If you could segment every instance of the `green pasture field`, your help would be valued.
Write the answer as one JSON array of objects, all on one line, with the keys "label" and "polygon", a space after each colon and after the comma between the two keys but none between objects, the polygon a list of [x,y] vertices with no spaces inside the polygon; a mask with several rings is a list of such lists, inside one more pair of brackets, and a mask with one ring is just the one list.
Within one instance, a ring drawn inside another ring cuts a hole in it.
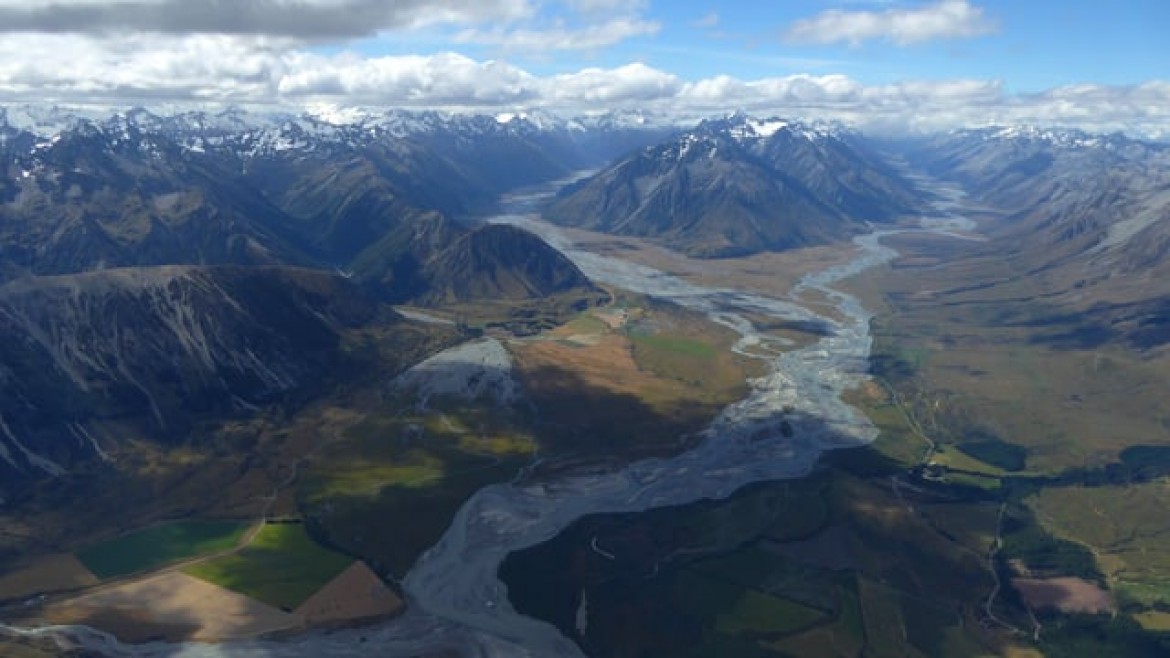
[{"label": "green pasture field", "polygon": [[235,521],[215,520],[187,520],[157,525],[81,549],[75,553],[83,564],[102,580],[152,570],[176,561],[228,550],[237,546],[250,524]]},{"label": "green pasture field", "polygon": [[303,524],[297,523],[265,524],[250,544],[237,553],[186,568],[186,573],[285,610],[292,610],[352,564],[352,558],[322,547],[309,537]]}]

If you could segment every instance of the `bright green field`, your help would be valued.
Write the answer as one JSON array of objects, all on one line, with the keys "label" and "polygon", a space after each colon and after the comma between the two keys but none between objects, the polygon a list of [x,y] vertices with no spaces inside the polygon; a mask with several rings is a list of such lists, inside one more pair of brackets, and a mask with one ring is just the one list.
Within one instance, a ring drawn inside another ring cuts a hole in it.
[{"label": "bright green field", "polygon": [[346,556],[321,547],[308,536],[302,524],[266,524],[250,545],[236,554],[189,567],[186,573],[283,609],[292,610],[349,566],[354,561]]},{"label": "bright green field", "polygon": [[77,552],[77,556],[86,567],[101,579],[106,579],[151,570],[175,561],[230,549],[239,543],[249,524],[232,521],[193,520],[166,524],[152,527],[92,546]]},{"label": "bright green field", "polygon": [[717,353],[715,348],[710,344],[696,340],[682,337],[658,334],[641,334],[635,333],[630,336],[636,344],[677,355],[697,357],[707,359],[714,358]]}]

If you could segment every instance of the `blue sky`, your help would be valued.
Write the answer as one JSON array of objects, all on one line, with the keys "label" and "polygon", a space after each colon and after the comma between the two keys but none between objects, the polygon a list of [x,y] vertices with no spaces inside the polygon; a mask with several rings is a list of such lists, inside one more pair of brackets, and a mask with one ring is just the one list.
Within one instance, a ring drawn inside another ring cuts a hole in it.
[{"label": "blue sky", "polygon": [[[1011,91],[1036,91],[1075,83],[1131,84],[1170,77],[1170,3],[1165,0],[1014,0],[975,1],[964,3],[978,11],[987,28],[972,36],[938,36],[905,45],[879,35],[858,42],[800,43],[786,37],[791,26],[830,11],[879,14],[925,10],[941,5],[938,1],[892,0],[785,0],[727,3],[682,0],[645,3],[635,14],[659,28],[604,47],[565,51],[537,50],[451,41],[460,30],[435,28],[409,33],[394,32],[332,48],[351,48],[369,55],[439,52],[456,49],[478,59],[505,58],[537,74],[564,73],[588,66],[614,67],[636,60],[691,80],[727,74],[746,79],[806,73],[844,73],[865,82],[884,83],[910,79],[1000,78]],[[560,20],[570,24],[580,19],[570,7],[552,4],[544,6],[533,24],[546,26]]]},{"label": "blue sky", "polygon": [[777,0],[725,3],[677,0],[239,0],[227,5],[220,0],[0,0],[0,102],[235,104],[313,107],[405,107],[490,112],[542,109],[564,113],[633,109],[698,116],[734,110],[840,120],[908,130],[1027,121],[1170,137],[1170,3],[1166,0]]}]

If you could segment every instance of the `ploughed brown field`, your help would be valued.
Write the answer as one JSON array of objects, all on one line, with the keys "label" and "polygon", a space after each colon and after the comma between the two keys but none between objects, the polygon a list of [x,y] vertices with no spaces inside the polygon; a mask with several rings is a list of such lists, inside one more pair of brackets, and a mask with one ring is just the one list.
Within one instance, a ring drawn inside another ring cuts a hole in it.
[{"label": "ploughed brown field", "polygon": [[396,615],[405,607],[403,601],[362,562],[356,562],[290,613],[252,598],[178,571],[169,571],[119,584],[98,588],[88,593],[50,605],[28,623],[81,624],[107,631],[126,643],[139,643],[158,640],[177,641],[219,642],[325,626],[341,626]]},{"label": "ploughed brown field", "polygon": [[0,574],[0,600],[19,599],[35,596],[43,592],[67,590],[91,586],[98,583],[98,579],[71,553],[47,555],[19,566],[8,573]]},{"label": "ploughed brown field", "polygon": [[395,615],[403,610],[404,602],[378,578],[364,562],[357,561],[299,606],[294,612],[311,625],[337,624]]}]

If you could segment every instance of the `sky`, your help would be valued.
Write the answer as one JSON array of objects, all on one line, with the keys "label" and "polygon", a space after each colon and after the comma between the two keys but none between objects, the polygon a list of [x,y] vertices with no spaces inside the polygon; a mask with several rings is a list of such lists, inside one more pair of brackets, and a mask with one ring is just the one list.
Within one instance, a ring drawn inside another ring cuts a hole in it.
[{"label": "sky", "polygon": [[697,0],[0,0],[0,104],[42,103],[156,107],[238,105],[288,108],[405,107],[493,113],[542,109],[569,115],[630,108],[693,118],[739,110],[761,115],[842,120],[871,128],[927,130],[1005,123],[1060,125],[1170,139],[1170,2],[1159,0],[763,0],[728,2]]}]

